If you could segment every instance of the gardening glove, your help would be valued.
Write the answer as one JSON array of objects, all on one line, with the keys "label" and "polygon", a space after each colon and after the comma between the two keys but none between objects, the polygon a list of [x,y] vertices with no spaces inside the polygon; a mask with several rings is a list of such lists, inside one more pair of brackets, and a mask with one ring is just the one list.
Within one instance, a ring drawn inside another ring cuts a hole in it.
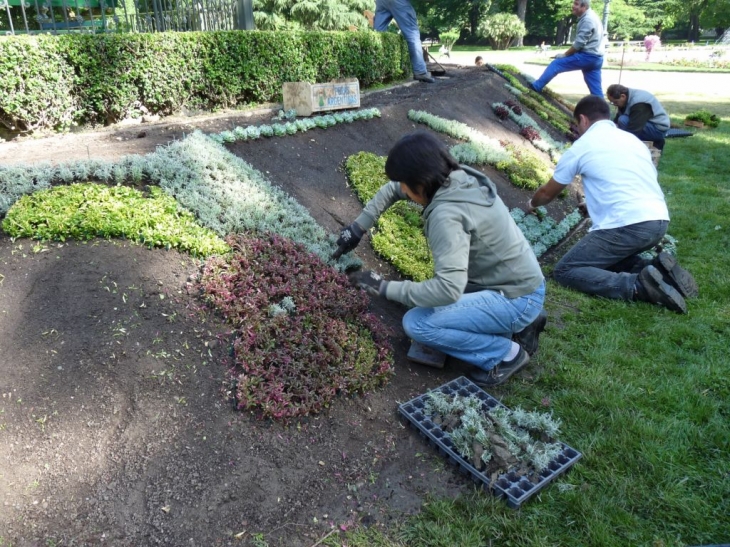
[{"label": "gardening glove", "polygon": [[560,59],[565,57],[565,54],[563,53],[559,53],[554,56],[555,59]]},{"label": "gardening glove", "polygon": [[336,243],[338,245],[338,249],[332,254],[331,258],[335,260],[339,259],[342,255],[351,251],[358,245],[365,232],[361,226],[354,221],[352,224],[342,229]]},{"label": "gardening glove", "polygon": [[376,272],[364,270],[351,273],[348,277],[351,285],[366,291],[370,296],[384,296],[387,283],[388,282],[383,280],[382,276]]}]

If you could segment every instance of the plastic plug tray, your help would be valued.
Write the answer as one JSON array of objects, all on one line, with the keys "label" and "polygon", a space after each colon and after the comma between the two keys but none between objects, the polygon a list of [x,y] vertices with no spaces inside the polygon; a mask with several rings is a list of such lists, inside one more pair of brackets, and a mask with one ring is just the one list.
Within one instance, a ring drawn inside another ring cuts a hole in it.
[{"label": "plastic plug tray", "polygon": [[[511,470],[498,476],[492,483],[489,476],[478,470],[455,450],[449,434],[445,432],[425,414],[424,408],[429,394],[424,394],[400,405],[399,413],[433,445],[454,464],[459,466],[462,472],[470,475],[477,482],[482,483],[483,488],[497,496],[505,498],[509,507],[518,508],[530,498],[540,491],[558,476],[564,473],[581,458],[582,454],[569,446],[561,443],[563,450],[545,469],[531,479],[527,476],[521,475]],[[447,395],[474,396],[481,400],[486,412],[498,407],[506,407],[475,384],[465,377],[460,377],[435,389]]]}]

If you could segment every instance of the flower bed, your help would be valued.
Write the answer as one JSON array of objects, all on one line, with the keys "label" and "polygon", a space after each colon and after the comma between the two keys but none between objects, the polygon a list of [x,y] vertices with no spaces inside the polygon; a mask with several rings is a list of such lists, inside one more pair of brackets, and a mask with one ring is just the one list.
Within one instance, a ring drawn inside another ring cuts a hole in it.
[{"label": "flower bed", "polygon": [[266,417],[285,419],[315,413],[330,405],[335,397],[370,390],[384,383],[392,373],[392,353],[384,327],[368,310],[369,298],[364,292],[351,288],[345,275],[336,272],[303,246],[275,234],[259,237],[244,235],[230,236],[227,241],[234,251],[227,256],[209,258],[199,280],[205,300],[234,327],[234,368],[232,372],[237,407]]}]

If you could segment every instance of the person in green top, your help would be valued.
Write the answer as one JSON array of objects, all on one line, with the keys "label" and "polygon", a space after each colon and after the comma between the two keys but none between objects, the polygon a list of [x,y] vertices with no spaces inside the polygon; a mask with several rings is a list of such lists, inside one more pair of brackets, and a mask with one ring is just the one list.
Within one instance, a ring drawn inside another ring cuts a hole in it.
[{"label": "person in green top", "polygon": [[473,365],[471,379],[481,386],[499,385],[528,364],[531,353],[537,351],[539,333],[544,329],[547,317],[543,310],[545,283],[539,264],[530,246],[497,193],[494,183],[479,171],[458,164],[442,142],[429,133],[418,132],[404,136],[390,149],[384,170],[391,181],[382,186],[354,222],[340,232],[336,257],[355,248],[366,231],[371,228],[382,213],[399,200],[409,199],[423,207],[424,231],[434,259],[434,276],[426,281],[387,281],[373,271],[359,271],[350,275],[351,282],[371,294],[410,306],[403,319],[403,329],[414,342]]}]

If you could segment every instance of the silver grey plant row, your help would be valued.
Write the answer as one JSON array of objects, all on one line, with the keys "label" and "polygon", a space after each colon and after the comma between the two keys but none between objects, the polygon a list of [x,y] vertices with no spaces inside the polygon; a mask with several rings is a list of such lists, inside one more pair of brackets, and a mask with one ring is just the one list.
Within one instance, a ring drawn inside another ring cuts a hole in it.
[{"label": "silver grey plant row", "polygon": [[537,207],[538,215],[527,214],[519,208],[511,209],[510,214],[530,244],[535,254],[538,258],[568,235],[570,231],[581,221],[583,217],[579,210],[575,209],[559,222],[547,215],[547,210],[543,207]]},{"label": "silver grey plant row", "polygon": [[[208,135],[214,140],[222,144],[257,139],[261,137],[267,137],[292,135],[298,132],[305,132],[311,129],[318,128],[326,129],[340,123],[350,123],[360,120],[367,120],[382,116],[378,108],[370,108],[353,111],[338,112],[331,114],[321,115],[305,118],[301,118],[280,123],[257,125],[252,125],[245,127],[237,127],[232,130]],[[286,119],[286,115],[281,113],[276,119]]]},{"label": "silver grey plant row", "polygon": [[4,215],[20,196],[57,185],[94,180],[119,184],[137,184],[146,183],[160,186],[164,191],[175,198],[181,206],[191,211],[201,224],[223,237],[231,233],[254,232],[274,232],[303,245],[322,259],[341,271],[360,265],[361,261],[351,253],[342,257],[335,265],[330,257],[336,246],[332,235],[326,233],[303,206],[285,192],[271,184],[264,175],[201,132],[197,131],[183,139],[169,144],[146,156],[135,155],[127,156],[116,162],[97,160],[83,160],[53,166],[49,164],[5,166],[0,167],[0,214]]}]

